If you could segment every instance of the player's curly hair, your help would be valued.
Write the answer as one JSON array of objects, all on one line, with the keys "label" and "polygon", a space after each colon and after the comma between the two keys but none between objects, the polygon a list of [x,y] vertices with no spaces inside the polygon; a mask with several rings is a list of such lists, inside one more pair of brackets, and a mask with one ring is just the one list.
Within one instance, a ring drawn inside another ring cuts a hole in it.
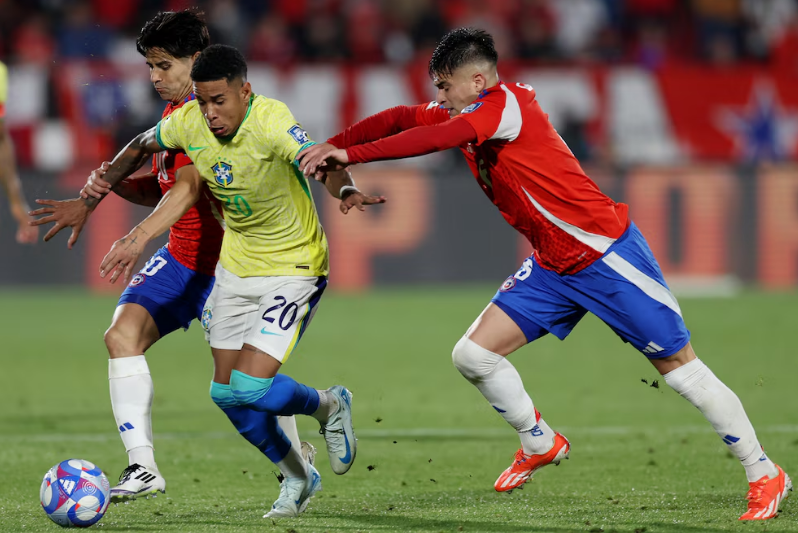
[{"label": "player's curly hair", "polygon": [[495,49],[493,37],[487,32],[476,28],[461,27],[450,31],[442,38],[433,53],[429,63],[429,77],[440,76],[449,76],[460,67],[466,64],[482,61],[487,61],[495,66],[498,60],[498,55]]},{"label": "player's curly hair", "polygon": [[153,48],[161,48],[174,57],[179,58],[190,57],[208,47],[210,43],[209,31],[203,17],[204,13],[195,9],[187,9],[180,11],[174,11],[160,12],[151,19],[145,23],[136,42],[138,52],[144,56]]},{"label": "player's curly hair", "polygon": [[194,82],[206,82],[224,79],[229,83],[236,78],[246,82],[247,70],[247,65],[244,57],[239,50],[231,46],[219,44],[209,46],[204,50],[194,63],[191,72],[191,77]]}]

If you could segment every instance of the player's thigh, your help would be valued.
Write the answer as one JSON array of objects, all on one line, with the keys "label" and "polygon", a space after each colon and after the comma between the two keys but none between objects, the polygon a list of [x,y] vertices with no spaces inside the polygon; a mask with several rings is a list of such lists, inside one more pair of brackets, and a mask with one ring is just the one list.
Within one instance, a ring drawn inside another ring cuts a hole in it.
[{"label": "player's thigh", "polygon": [[488,305],[470,327],[465,336],[486,350],[505,356],[513,352],[528,343],[527,337],[519,325],[499,307],[492,303]]},{"label": "player's thigh", "polygon": [[217,349],[211,348],[214,364],[214,372],[213,381],[222,384],[229,384],[231,374],[233,369],[235,368],[239,358],[240,352],[239,350],[229,350]]},{"label": "player's thigh", "polygon": [[516,274],[507,278],[492,299],[491,303],[469,329],[467,337],[485,349],[501,355],[506,355],[550,332],[561,339],[565,338],[585,314],[586,310],[558,292],[555,275],[541,267],[531,257],[526,259]]},{"label": "player's thigh", "polygon": [[111,325],[103,336],[111,358],[130,357],[144,354],[152,345],[160,339],[160,334],[154,319],[147,309],[138,304],[132,303],[118,305],[114,313]]},{"label": "player's thigh", "polygon": [[[280,363],[284,363],[297,346],[313,318],[327,283],[326,277],[286,276],[276,276],[264,279],[258,310],[254,320],[248,326],[248,331],[245,342],[248,347],[248,357],[251,353],[255,359],[261,354],[267,354]],[[263,365],[270,366],[270,362],[264,362]]]},{"label": "player's thigh", "polygon": [[240,278],[225,270],[222,266],[217,265],[215,282],[203,308],[201,322],[206,334],[206,339],[214,351],[219,350],[239,352],[243,347],[248,329],[257,317],[259,301],[258,296],[252,294],[252,278]]},{"label": "player's thigh", "polygon": [[657,263],[646,242],[633,223],[623,237],[616,242],[600,260],[569,279],[569,286],[580,294],[575,299],[582,298],[584,306],[607,324],[625,341],[629,343],[650,359],[662,359],[676,355],[688,345],[690,334],[685,325],[677,300],[669,290]]}]

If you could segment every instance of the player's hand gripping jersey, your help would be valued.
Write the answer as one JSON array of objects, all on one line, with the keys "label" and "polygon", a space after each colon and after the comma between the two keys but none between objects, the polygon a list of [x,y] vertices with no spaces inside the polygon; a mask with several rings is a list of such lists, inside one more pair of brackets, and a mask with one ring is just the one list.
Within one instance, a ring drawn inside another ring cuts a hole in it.
[{"label": "player's hand gripping jersey", "polygon": [[187,103],[159,123],[157,129],[158,142],[166,149],[184,149],[214,195],[222,201],[227,231],[223,240],[220,262],[224,268],[239,277],[286,276],[326,276],[328,272],[327,241],[317,215],[307,181],[294,164],[298,152],[313,143],[283,103],[258,95],[253,95],[246,116],[236,132],[227,138],[219,139],[209,129],[196,100]]},{"label": "player's hand gripping jersey", "polygon": [[[532,87],[522,83],[508,84],[501,82],[480,94],[479,98],[451,121],[467,121],[473,129],[460,128],[473,142],[465,142],[459,146],[480,186],[510,224],[529,239],[535,250],[536,258],[541,265],[562,274],[573,274],[593,263],[622,235],[629,224],[627,205],[615,202],[601,192],[594,182],[588,178],[537,102]],[[414,151],[412,132],[368,144],[360,144],[419,126],[430,126],[450,121],[449,112],[433,102],[425,105],[396,107],[368,119],[328,141],[339,148],[346,148],[351,163],[382,160],[381,152],[390,152],[392,158],[419,154]],[[446,131],[458,132],[449,127],[438,132],[442,128],[426,128],[439,147],[446,147]],[[408,150],[405,154],[397,154],[396,148]]]},{"label": "player's hand gripping jersey", "polygon": [[[171,227],[168,244],[168,250],[177,261],[187,268],[213,277],[218,259],[224,233],[224,224],[222,219],[220,203],[206,188],[202,193],[199,201]],[[157,174],[162,193],[165,194],[175,183],[177,169],[193,163],[181,149],[172,149],[153,155],[153,173]],[[196,99],[193,94],[177,104],[168,103],[161,118],[166,118],[186,103]]]}]

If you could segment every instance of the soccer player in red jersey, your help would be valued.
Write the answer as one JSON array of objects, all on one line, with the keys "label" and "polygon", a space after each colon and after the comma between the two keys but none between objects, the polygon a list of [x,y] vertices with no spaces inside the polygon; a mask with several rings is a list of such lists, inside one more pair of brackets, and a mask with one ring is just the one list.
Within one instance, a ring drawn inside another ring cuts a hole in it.
[{"label": "soccer player in red jersey", "polygon": [[505,356],[550,332],[563,340],[587,312],[592,312],[648,358],[672,388],[699,409],[744,468],[749,482],[748,510],[740,520],[768,519],[778,515],[779,504],[792,488],[790,478],[766,456],[739,399],[694,353],[678,302],[669,290],[658,265],[642,234],[628,217],[628,207],[605,196],[589,178],[539,106],[531,85],[499,81],[493,38],[482,30],[459,28],[445,35],[432,56],[428,70],[438,90],[436,101],[422,106],[398,106],[367,118],[338,135],[300,155],[305,175],[357,163],[411,157],[459,146],[479,185],[509,223],[531,241],[535,251],[514,275],[507,278],[491,302],[453,349],[453,363],[518,433],[522,444],[511,466],[495,482],[496,491],[508,491],[522,486],[538,468],[567,459],[571,447],[566,437],[552,430],[536,410],[517,371]]}]

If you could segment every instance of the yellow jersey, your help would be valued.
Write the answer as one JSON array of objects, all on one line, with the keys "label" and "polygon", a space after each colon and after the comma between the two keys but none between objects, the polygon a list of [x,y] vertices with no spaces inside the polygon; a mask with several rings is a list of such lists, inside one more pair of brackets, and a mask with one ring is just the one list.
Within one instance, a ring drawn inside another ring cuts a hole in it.
[{"label": "yellow jersey", "polygon": [[274,276],[320,276],[328,274],[328,246],[306,178],[297,168],[296,157],[301,150],[313,144],[284,103],[259,95],[253,95],[244,119],[234,135],[218,139],[210,130],[196,100],[190,101],[159,122],[156,129],[158,143],[165,149],[182,149],[192,161],[213,194],[222,202],[226,227],[220,258],[223,267],[239,277]]},{"label": "yellow jersey", "polygon": [[7,97],[7,69],[5,65],[0,61],[0,119],[3,119],[5,115],[5,104]]}]

